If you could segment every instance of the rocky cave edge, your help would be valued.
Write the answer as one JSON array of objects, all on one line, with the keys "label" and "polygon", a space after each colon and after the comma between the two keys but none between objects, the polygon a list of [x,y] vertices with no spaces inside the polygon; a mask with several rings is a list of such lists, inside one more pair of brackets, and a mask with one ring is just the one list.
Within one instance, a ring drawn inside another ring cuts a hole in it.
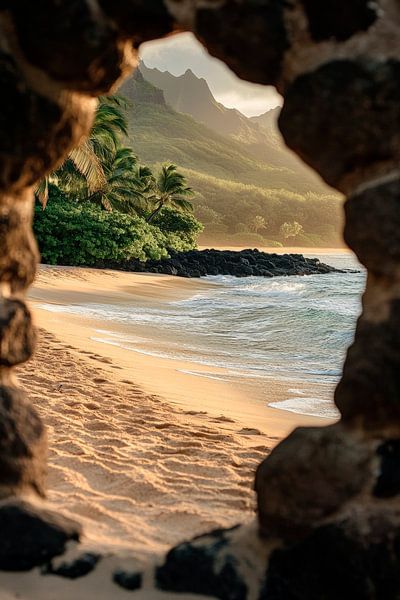
[{"label": "rocky cave edge", "polygon": [[[212,0],[44,0],[37,2],[0,0],[0,131],[0,473],[0,570],[24,571],[40,566],[42,573],[78,579],[97,567],[99,555],[83,555],[73,562],[52,559],[63,554],[70,540],[80,540],[80,527],[45,502],[47,447],[45,426],[14,378],[14,367],[30,358],[35,344],[35,333],[24,297],[35,276],[38,255],[31,229],[33,187],[39,179],[62,161],[68,151],[89,132],[95,109],[95,97],[112,91],[137,64],[137,49],[142,42],[180,31],[192,31],[208,49],[246,80],[276,87],[286,100],[278,123],[286,143],[328,183],[347,195],[345,239],[369,272],[362,311],[335,396],[342,420],[333,426],[296,429],[258,468],[255,484],[258,500],[258,514],[253,524],[212,532],[172,549],[152,570],[151,586],[171,592],[208,595],[221,600],[365,600],[400,598],[400,170],[400,5],[398,0]],[[115,584],[133,591],[149,584],[150,577],[121,569],[113,573]]]}]

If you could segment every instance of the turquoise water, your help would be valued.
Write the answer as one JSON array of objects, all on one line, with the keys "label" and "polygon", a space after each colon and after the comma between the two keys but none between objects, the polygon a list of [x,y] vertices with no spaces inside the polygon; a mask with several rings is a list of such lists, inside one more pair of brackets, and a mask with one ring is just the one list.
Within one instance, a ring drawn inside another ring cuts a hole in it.
[{"label": "turquoise water", "polygon": [[[339,378],[347,347],[351,343],[356,320],[360,310],[360,295],[365,283],[364,272],[351,256],[345,254],[327,255],[312,253],[322,261],[341,268],[360,269],[359,273],[332,274],[298,277],[256,278],[212,277],[206,278],[215,285],[206,288],[190,299],[164,304],[162,308],[121,306],[94,305],[59,307],[43,307],[127,324],[127,334],[112,333],[106,329],[97,332],[96,341],[122,346],[128,350],[159,356],[186,360],[203,366],[197,371],[192,368],[191,373],[203,377],[231,380],[240,379],[253,387],[256,397],[268,399],[268,382],[272,379],[288,383],[288,398],[272,406],[300,413],[330,417],[336,415],[332,403],[333,390]],[[223,375],[216,375],[211,367],[223,367]]]}]

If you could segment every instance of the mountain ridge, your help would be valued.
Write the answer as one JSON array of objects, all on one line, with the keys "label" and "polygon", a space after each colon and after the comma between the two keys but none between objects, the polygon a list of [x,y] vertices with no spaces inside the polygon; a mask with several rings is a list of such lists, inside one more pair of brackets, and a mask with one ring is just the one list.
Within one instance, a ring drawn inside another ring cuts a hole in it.
[{"label": "mountain ridge", "polygon": [[244,149],[256,159],[272,166],[283,167],[298,172],[301,179],[307,179],[311,189],[317,189],[326,192],[328,189],[319,177],[292,152],[287,148],[278,129],[277,120],[280,110],[279,106],[256,117],[247,117],[236,109],[228,108],[216,101],[205,79],[197,77],[190,69],[180,76],[173,75],[167,71],[161,71],[155,68],[148,68],[142,60],[139,68],[145,80],[163,90],[166,103],[177,112],[187,114],[210,129],[243,145]]},{"label": "mountain ridge", "polygon": [[[146,80],[139,69],[121,88],[120,93],[128,99],[129,143],[142,162],[158,170],[161,164],[167,162],[176,163],[188,179],[189,185],[195,189],[196,196],[194,200],[195,214],[205,225],[204,243],[210,243],[210,235],[221,243],[221,238],[232,244],[238,242],[260,246],[266,241],[280,240],[280,228],[283,223],[297,221],[303,225],[307,236],[297,238],[305,245],[314,245],[325,239],[330,246],[340,245],[339,233],[342,223],[342,199],[303,165],[299,168],[297,159],[292,160],[291,152],[280,144],[274,113],[260,116],[255,122],[241,115],[261,137],[265,151],[276,160],[259,160],[250,150],[252,146],[231,135],[222,135],[187,113],[178,112],[168,103],[167,93]],[[266,224],[260,235],[254,228],[258,216],[262,216]],[[216,104],[218,110],[233,111]],[[203,80],[200,84],[203,88],[208,87],[207,83]],[[193,72],[185,77],[197,79]]]}]

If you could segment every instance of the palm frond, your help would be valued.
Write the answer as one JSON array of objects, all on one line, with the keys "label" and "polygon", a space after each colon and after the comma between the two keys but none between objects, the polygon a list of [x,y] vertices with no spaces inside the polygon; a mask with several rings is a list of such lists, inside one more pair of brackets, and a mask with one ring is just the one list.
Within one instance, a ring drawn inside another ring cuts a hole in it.
[{"label": "palm frond", "polygon": [[103,188],[107,181],[104,172],[102,165],[98,157],[95,153],[89,141],[87,141],[78,147],[72,150],[69,155],[69,158],[72,162],[77,170],[86,180],[89,193],[95,192]]},{"label": "palm frond", "polygon": [[184,212],[192,212],[193,210],[193,204],[183,198],[177,197],[172,197],[170,201],[170,204],[175,208]]},{"label": "palm frond", "polygon": [[49,177],[45,176],[38,184],[35,190],[35,194],[39,201],[41,205],[43,210],[45,210],[48,201],[49,195]]}]

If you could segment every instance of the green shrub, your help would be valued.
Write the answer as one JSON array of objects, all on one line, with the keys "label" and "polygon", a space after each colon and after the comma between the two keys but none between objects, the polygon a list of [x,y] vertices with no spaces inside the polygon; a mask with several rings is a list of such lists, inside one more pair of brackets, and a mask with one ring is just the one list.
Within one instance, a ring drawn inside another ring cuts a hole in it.
[{"label": "green shrub", "polygon": [[165,223],[165,233],[157,226],[147,224],[143,219],[115,211],[109,212],[95,205],[70,202],[57,188],[51,187],[49,203],[45,211],[38,204],[35,209],[34,229],[41,253],[43,262],[50,264],[77,265],[94,265],[102,260],[121,261],[136,259],[143,261],[150,259],[156,260],[168,256],[168,248],[176,250],[189,250],[195,246],[195,235],[193,231],[196,227],[192,223],[192,233],[175,231],[167,231],[168,227]]},{"label": "green shrub", "polygon": [[190,213],[182,212],[166,207],[153,219],[152,224],[157,226],[163,233],[182,233],[193,236],[193,240],[203,229],[203,225]]},{"label": "green shrub", "polygon": [[203,225],[190,213],[182,212],[166,207],[156,216],[152,222],[152,226],[159,229],[165,237],[167,248],[173,249],[179,251],[187,251],[196,247],[198,235],[203,231]]}]

